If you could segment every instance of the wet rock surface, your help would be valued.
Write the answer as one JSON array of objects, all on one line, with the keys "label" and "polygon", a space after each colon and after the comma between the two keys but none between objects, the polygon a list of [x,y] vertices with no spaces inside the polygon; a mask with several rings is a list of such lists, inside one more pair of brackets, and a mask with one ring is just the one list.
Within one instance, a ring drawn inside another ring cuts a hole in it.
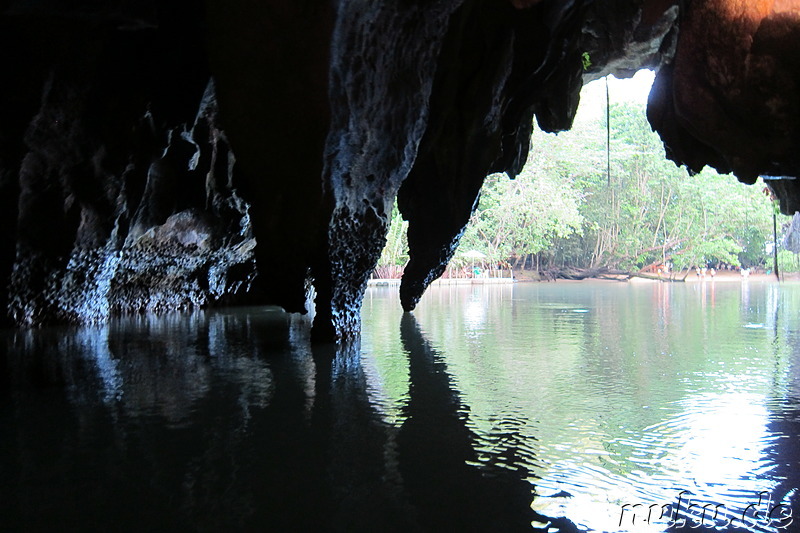
[{"label": "wet rock surface", "polygon": [[[570,128],[583,84],[609,73],[628,75],[643,67],[659,69],[647,116],[665,141],[670,158],[696,172],[707,164],[751,182],[759,175],[800,176],[793,148],[798,142],[798,17],[795,2],[615,0],[612,5],[576,0],[552,1],[444,0],[430,2],[280,1],[257,4],[248,1],[38,2],[20,0],[0,3],[0,67],[5,72],[0,87],[0,274],[10,285],[1,298],[10,324],[33,325],[54,321],[93,322],[113,314],[190,308],[219,302],[273,304],[304,314],[315,294],[315,339],[338,340],[358,334],[360,305],[367,279],[380,254],[394,198],[409,223],[410,262],[400,291],[404,308],[412,310],[428,285],[442,273],[477,202],[485,175],[498,171],[514,177],[524,164],[534,123],[548,132]],[[794,212],[800,197],[791,180],[772,182],[785,212]]]},{"label": "wet rock surface", "polygon": [[[723,173],[732,172],[742,181],[753,184],[760,175],[795,178],[800,174],[800,162],[795,153],[800,136],[800,101],[797,96],[800,85],[800,63],[796,52],[800,43],[800,1],[745,2],[738,0],[709,0],[688,3],[683,13],[674,60],[659,72],[650,96],[648,118],[665,142],[668,157],[696,172],[708,164]],[[800,209],[797,187],[786,181],[773,183],[784,214],[791,214]]]},{"label": "wet rock surface", "polygon": [[195,51],[201,42],[197,27],[177,9],[162,11],[159,28],[121,29],[122,22],[102,14],[83,13],[61,18],[10,16],[2,22],[12,30],[4,48],[28,51],[27,62],[10,57],[28,71],[4,79],[3,90],[21,104],[5,111],[16,130],[3,132],[3,187],[17,203],[3,212],[3,273],[9,285],[6,301],[9,315],[17,324],[32,325],[62,321],[88,322],[103,320],[111,313],[181,309],[222,299],[242,288],[254,277],[254,244],[248,206],[233,188],[233,158],[224,133],[218,126],[216,96],[205,59]]}]

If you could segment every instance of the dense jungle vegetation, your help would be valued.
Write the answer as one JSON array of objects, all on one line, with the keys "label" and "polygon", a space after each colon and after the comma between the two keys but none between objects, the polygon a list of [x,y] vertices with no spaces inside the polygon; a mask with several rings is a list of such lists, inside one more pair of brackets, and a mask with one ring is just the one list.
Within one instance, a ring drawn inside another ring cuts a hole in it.
[{"label": "dense jungle vegetation", "polygon": [[[517,268],[540,271],[570,268],[605,268],[631,271],[654,270],[668,263],[674,272],[687,267],[729,265],[733,267],[769,269],[773,263],[768,251],[773,239],[773,216],[776,206],[761,180],[751,187],[740,183],[732,175],[720,175],[709,169],[692,176],[666,159],[663,145],[646,120],[644,103],[613,103],[590,120],[577,120],[572,130],[558,135],[534,132],[527,164],[518,178],[510,180],[503,174],[489,176],[483,186],[480,201],[463,236],[453,265],[470,262],[462,253],[469,251],[484,253],[488,262],[508,262]],[[408,260],[404,223],[396,208],[380,268],[397,271]],[[797,270],[797,256],[783,250],[779,257],[782,270]],[[607,160],[606,114],[610,115],[610,156]],[[792,219],[778,214],[779,243],[782,229]]]}]

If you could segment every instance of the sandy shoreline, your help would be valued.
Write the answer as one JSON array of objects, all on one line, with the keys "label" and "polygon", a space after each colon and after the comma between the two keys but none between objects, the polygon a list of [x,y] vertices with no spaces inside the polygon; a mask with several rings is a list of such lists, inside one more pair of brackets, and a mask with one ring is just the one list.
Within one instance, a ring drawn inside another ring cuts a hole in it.
[{"label": "sandy shoreline", "polygon": [[[690,273],[683,281],[683,274],[673,281],[677,282],[696,283],[722,283],[743,282],[747,281],[752,282],[773,282],[778,281],[774,274],[767,274],[763,272],[751,273],[746,277],[741,275],[740,271],[722,271],[716,273],[713,277],[708,274],[705,276],[699,276],[694,272]],[[666,278],[662,280],[637,277],[631,277],[629,280],[621,276],[619,279],[607,278],[594,278],[590,277],[582,280],[571,280],[559,278],[555,282],[562,283],[566,282],[571,283],[580,283],[584,281],[618,283],[618,282],[639,283],[655,283],[661,281],[670,281]],[[782,276],[780,281],[793,282],[800,281],[800,274],[796,273],[790,273]],[[545,279],[536,279],[519,276],[515,279],[520,282],[545,283],[549,281]]]}]

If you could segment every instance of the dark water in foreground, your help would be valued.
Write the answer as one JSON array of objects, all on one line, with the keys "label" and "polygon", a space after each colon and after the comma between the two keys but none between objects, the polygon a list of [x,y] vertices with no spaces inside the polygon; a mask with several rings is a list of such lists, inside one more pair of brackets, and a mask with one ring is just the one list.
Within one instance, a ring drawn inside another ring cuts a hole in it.
[{"label": "dark water in foreground", "polygon": [[120,320],[101,327],[4,332],[0,342],[0,531],[533,531],[663,531],[676,516],[675,530],[701,524],[724,531],[800,531],[800,284],[709,283],[703,284],[552,284],[432,289],[413,316],[403,315],[393,289],[371,289],[364,304],[362,341],[346,347],[310,346],[305,322],[270,309],[256,308]]}]

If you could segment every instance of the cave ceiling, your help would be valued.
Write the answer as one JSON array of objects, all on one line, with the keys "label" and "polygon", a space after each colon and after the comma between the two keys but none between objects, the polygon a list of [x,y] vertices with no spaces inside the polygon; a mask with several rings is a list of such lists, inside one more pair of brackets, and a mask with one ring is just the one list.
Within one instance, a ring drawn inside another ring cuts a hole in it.
[{"label": "cave ceiling", "polygon": [[29,326],[55,322],[92,322],[117,314],[178,310],[219,303],[274,304],[292,312],[307,313],[311,296],[315,303],[314,337],[325,341],[357,335],[361,302],[369,275],[380,255],[394,201],[409,224],[409,261],[400,290],[402,306],[411,311],[429,284],[443,273],[475,205],[485,176],[500,171],[514,178],[526,160],[533,124],[551,133],[571,128],[582,85],[610,73],[625,77],[644,67],[658,71],[646,114],[664,142],[668,158],[696,173],[707,165],[751,183],[766,174],[787,215],[799,210],[800,132],[800,1],[668,0],[329,0],[205,0],[8,0],[0,2],[0,98],[0,274],[6,282],[0,300],[9,324]]}]

